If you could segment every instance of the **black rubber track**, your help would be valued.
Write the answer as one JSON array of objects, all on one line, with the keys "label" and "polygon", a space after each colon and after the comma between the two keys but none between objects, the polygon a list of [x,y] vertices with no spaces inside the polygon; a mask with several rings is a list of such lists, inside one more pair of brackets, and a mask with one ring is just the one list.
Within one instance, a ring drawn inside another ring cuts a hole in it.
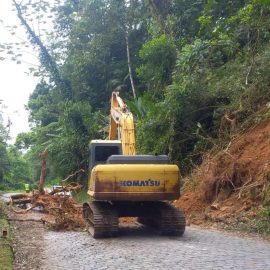
[{"label": "black rubber track", "polygon": [[185,215],[182,209],[175,208],[174,206],[166,202],[160,202],[158,208],[160,217],[159,224],[159,229],[162,235],[167,235],[182,236],[185,230],[186,223],[185,219]]},{"label": "black rubber track", "polygon": [[117,212],[110,203],[106,202],[99,202],[93,201],[95,202],[89,202],[84,204],[83,207],[83,215],[85,220],[87,224],[88,232],[95,238],[112,237],[117,235],[118,233],[118,216]]},{"label": "black rubber track", "polygon": [[175,207],[167,202],[157,202],[150,205],[152,211],[147,213],[147,212],[142,213],[145,214],[137,219],[142,224],[157,230],[163,235],[178,236],[182,236],[185,230],[186,223],[185,216],[183,210],[175,208]]}]

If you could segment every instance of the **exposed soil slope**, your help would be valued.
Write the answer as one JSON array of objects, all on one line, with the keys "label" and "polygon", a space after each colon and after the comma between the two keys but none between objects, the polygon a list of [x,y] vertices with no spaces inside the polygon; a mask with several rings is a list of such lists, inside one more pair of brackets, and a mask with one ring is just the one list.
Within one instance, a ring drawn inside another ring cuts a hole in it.
[{"label": "exposed soil slope", "polygon": [[181,198],[175,202],[175,205],[184,209],[186,213],[188,221],[194,224],[199,224],[210,221],[221,222],[224,224],[230,224],[240,222],[244,223],[253,218],[257,215],[261,206],[270,204],[270,118],[258,125],[246,134],[240,136],[233,141],[227,149],[220,152],[218,154],[206,157],[202,165],[197,169],[193,173],[185,182],[184,191]]}]

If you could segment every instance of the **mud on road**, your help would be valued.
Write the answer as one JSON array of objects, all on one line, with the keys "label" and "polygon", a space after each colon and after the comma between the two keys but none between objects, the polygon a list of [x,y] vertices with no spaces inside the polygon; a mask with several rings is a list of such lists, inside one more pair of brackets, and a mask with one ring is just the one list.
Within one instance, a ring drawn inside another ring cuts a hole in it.
[{"label": "mud on road", "polygon": [[[41,222],[35,221],[11,221],[14,233],[14,249],[15,255],[14,270],[27,269],[27,270],[42,269],[46,270],[71,269],[81,270],[86,269],[179,269],[259,269],[263,270],[270,269],[270,243],[254,239],[243,238],[216,231],[211,231],[188,227],[183,237],[166,237],[160,236],[144,228],[137,225],[126,225],[121,227],[120,234],[118,238],[94,240],[87,232],[57,232],[46,229]],[[30,213],[26,215],[16,215],[16,219],[37,220],[41,217],[38,213]]]}]

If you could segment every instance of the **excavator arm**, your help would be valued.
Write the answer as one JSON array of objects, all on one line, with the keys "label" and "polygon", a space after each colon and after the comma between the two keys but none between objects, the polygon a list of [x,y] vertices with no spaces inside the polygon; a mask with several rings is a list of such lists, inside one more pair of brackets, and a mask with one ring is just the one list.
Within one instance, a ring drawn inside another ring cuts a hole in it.
[{"label": "excavator arm", "polygon": [[127,106],[119,96],[119,92],[112,92],[111,103],[110,119],[109,140],[120,140],[122,143],[122,150],[124,155],[136,155],[135,144],[135,139],[134,122],[132,113],[129,111]]}]

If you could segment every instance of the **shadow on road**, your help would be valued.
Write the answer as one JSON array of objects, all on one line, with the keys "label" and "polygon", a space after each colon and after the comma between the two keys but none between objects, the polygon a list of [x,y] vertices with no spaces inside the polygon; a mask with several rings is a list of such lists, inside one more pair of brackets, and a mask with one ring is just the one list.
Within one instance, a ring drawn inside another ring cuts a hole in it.
[{"label": "shadow on road", "polygon": [[[137,237],[144,238],[154,238],[152,237],[168,238],[168,236],[164,236],[160,234],[160,232],[154,229],[152,229],[137,223],[133,223],[135,224],[120,224],[119,227],[119,233],[117,237],[122,238],[132,238],[134,237],[139,238]],[[170,236],[170,238],[179,239],[183,239],[183,237]]]}]

